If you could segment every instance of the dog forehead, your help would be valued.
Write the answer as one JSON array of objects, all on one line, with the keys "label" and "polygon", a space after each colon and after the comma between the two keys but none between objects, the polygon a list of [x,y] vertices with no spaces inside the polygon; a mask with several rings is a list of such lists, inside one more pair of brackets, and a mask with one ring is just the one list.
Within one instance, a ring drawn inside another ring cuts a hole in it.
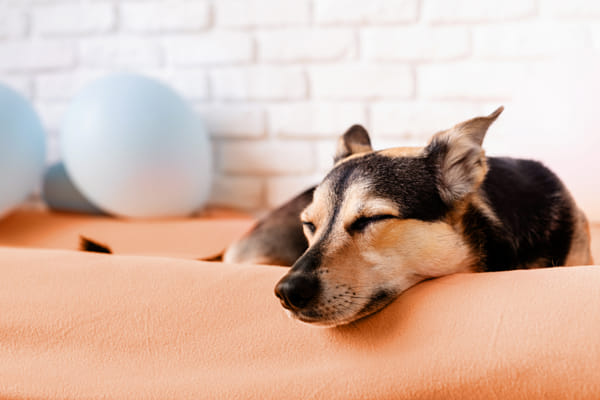
[{"label": "dog forehead", "polygon": [[426,220],[436,219],[446,211],[438,192],[436,183],[435,166],[424,156],[421,148],[397,148],[376,152],[368,153],[345,160],[334,167],[328,174],[316,190],[313,202],[314,209],[328,215],[338,212],[345,199],[351,199],[354,203],[358,204],[362,201],[377,199],[387,200],[389,205],[393,203],[397,211],[406,218],[414,218]]}]

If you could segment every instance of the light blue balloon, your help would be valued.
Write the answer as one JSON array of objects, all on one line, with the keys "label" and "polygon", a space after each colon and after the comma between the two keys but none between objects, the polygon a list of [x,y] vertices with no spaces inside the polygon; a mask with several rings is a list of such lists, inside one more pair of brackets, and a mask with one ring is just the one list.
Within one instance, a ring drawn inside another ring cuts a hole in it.
[{"label": "light blue balloon", "polygon": [[63,160],[69,175],[79,190],[93,203],[105,211],[118,216],[147,218],[189,215],[204,204],[209,195],[211,180],[211,155],[209,138],[205,129],[192,109],[177,93],[156,80],[132,74],[119,74],[102,78],[92,83],[80,92],[69,106],[62,126],[61,146]]},{"label": "light blue balloon", "polygon": [[44,169],[46,149],[46,137],[39,117],[26,99],[8,87],[0,85],[0,217],[11,211],[30,195],[39,183]]},{"label": "light blue balloon", "polygon": [[99,215],[104,214],[100,209],[88,201],[74,185],[68,175],[63,163],[55,163],[46,170],[43,181],[42,190],[42,197],[47,206],[51,209],[57,211],[75,212]]}]

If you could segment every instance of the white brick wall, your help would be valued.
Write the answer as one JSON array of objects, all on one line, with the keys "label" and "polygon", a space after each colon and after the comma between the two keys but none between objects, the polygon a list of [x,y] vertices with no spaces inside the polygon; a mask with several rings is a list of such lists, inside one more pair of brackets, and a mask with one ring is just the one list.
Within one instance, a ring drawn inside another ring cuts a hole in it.
[{"label": "white brick wall", "polygon": [[314,164],[314,151],[311,143],[296,141],[276,142],[270,141],[262,142],[241,140],[234,142],[227,142],[221,144],[218,158],[222,169],[225,173],[236,174],[269,174],[273,175],[310,173]]},{"label": "white brick wall", "polygon": [[27,16],[25,11],[7,2],[5,2],[0,5],[0,38],[4,39],[9,38],[14,38],[23,36],[26,32],[27,28]]},{"label": "white brick wall", "polygon": [[200,0],[192,1],[156,1],[123,3],[120,8],[120,18],[122,29],[128,31],[149,33],[179,31],[193,31],[207,28],[210,22],[210,8],[208,2]]},{"label": "white brick wall", "polygon": [[166,51],[168,64],[178,67],[185,67],[200,66],[212,64],[220,64],[250,62],[253,52],[252,41],[249,35],[240,32],[228,31],[218,31],[218,32],[184,35],[180,35],[176,37],[169,37],[164,40],[164,44]]},{"label": "white brick wall", "polygon": [[356,55],[357,45],[354,31],[346,28],[289,28],[285,29],[275,29],[259,32],[257,36],[258,42],[258,60],[269,62],[334,61],[348,59],[353,59]]},{"label": "white brick wall", "polygon": [[305,98],[307,93],[305,76],[301,68],[258,65],[259,66],[222,68],[211,72],[211,79],[214,98],[220,100],[293,100]]},{"label": "white brick wall", "polygon": [[291,103],[274,105],[269,108],[269,129],[272,134],[284,137],[308,138],[337,137],[350,126],[357,123],[367,124],[365,105],[358,102],[293,102]]},{"label": "white brick wall", "polygon": [[536,13],[536,0],[505,0],[501,1],[485,0],[425,0],[423,6],[423,17],[426,21],[436,23],[454,24],[459,23],[476,23],[515,20],[530,17],[534,17]]},{"label": "white brick wall", "polygon": [[418,11],[418,0],[371,0],[367,1],[345,0],[319,0],[314,2],[315,12],[315,18],[318,23],[325,24],[354,24],[358,25],[363,23],[380,24],[403,23],[416,21]]},{"label": "white brick wall", "polygon": [[215,2],[216,25],[220,27],[237,28],[260,27],[266,26],[270,27],[279,26],[302,25],[308,24],[310,20],[310,2],[305,0],[217,0]]},{"label": "white brick wall", "polygon": [[32,16],[32,26],[35,34],[62,35],[100,33],[106,32],[112,29],[115,23],[115,12],[112,4],[102,3],[85,4],[83,3],[68,3],[62,4],[43,4],[33,9]]},{"label": "white brick wall", "polygon": [[470,42],[469,31],[464,27],[438,27],[416,26],[401,27],[369,28],[364,29],[361,36],[361,47],[364,51],[365,58],[376,61],[436,61],[463,58],[469,54]]},{"label": "white brick wall", "polygon": [[51,138],[50,160],[58,160],[58,136],[60,122],[71,99],[84,85],[107,73],[124,70],[140,72],[168,83],[192,103],[213,137],[216,178],[211,203],[256,210],[273,206],[315,181],[331,166],[336,138],[354,123],[361,123],[371,130],[375,147],[424,143],[431,133],[479,113],[489,112],[496,104],[510,102],[527,73],[554,54],[584,49],[600,49],[600,0],[146,0],[65,0],[15,1],[0,2],[0,81],[29,97],[40,114]]},{"label": "white brick wall", "polygon": [[361,65],[332,65],[313,67],[309,69],[311,84],[311,91],[316,99],[335,99],[339,100],[350,99],[397,98],[408,98],[414,93],[413,75],[409,67],[401,65]]}]

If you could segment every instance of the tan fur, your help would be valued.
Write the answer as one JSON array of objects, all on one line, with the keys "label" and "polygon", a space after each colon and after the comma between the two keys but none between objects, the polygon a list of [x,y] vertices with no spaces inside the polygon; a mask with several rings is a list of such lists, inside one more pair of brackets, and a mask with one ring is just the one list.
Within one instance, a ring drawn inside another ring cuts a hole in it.
[{"label": "tan fur", "polygon": [[[330,194],[331,189],[327,181],[317,187],[313,195],[313,202],[301,213],[300,217],[301,221],[308,221],[313,223],[317,229],[317,230],[327,222],[328,210],[332,210],[334,206],[333,202],[333,198]],[[310,245],[314,235],[309,232],[305,228],[305,233]]]},{"label": "tan fur", "polygon": [[565,263],[566,266],[570,266],[589,265],[593,264],[593,258],[591,252],[590,240],[591,236],[589,226],[587,219],[582,211],[577,209],[578,212],[576,218],[574,229],[574,233],[571,246]]},{"label": "tan fur", "polygon": [[422,156],[424,148],[422,147],[395,147],[397,148],[392,148],[379,151],[378,154],[379,154],[391,157],[415,157]]}]

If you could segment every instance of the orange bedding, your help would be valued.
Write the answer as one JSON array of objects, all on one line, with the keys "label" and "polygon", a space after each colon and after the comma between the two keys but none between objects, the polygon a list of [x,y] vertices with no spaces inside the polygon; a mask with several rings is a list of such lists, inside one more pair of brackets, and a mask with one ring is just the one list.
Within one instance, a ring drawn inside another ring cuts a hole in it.
[{"label": "orange bedding", "polygon": [[[600,394],[600,312],[600,267],[579,267],[455,275],[418,284],[379,314],[342,328],[317,328],[288,319],[273,294],[273,286],[285,271],[279,267],[229,265],[165,257],[134,255],[113,256],[61,250],[0,247],[0,398],[19,399],[114,399],[319,398],[364,399],[598,398]],[[74,216],[21,213],[0,222],[0,245],[69,248],[78,234],[107,233],[100,239],[131,253],[142,253],[134,242],[143,238],[151,253],[202,256],[217,252],[223,244],[249,226],[248,219],[220,219],[142,223],[83,217],[64,222]],[[192,233],[201,244],[182,245]],[[6,225],[18,228],[18,235],[11,235]],[[30,229],[20,223],[30,221]]]}]

